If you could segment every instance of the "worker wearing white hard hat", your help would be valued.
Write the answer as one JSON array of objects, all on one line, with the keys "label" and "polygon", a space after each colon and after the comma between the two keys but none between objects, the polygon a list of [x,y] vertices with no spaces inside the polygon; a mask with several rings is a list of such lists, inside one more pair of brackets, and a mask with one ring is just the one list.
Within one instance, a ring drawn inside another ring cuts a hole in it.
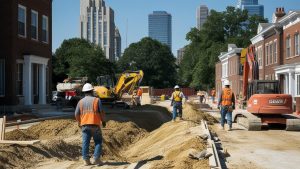
[{"label": "worker wearing white hard hat", "polygon": [[99,98],[93,97],[93,92],[94,88],[93,87],[90,83],[86,83],[83,87],[81,91],[85,93],[85,97],[80,100],[77,105],[75,112],[75,117],[78,122],[80,127],[81,127],[82,133],[82,155],[85,165],[91,165],[89,154],[89,150],[90,142],[92,136],[95,144],[94,155],[94,160],[96,165],[101,165],[102,163],[100,159],[102,150],[101,151],[103,137],[102,136],[100,125],[104,127],[106,126],[105,117],[104,111],[103,111],[101,102]]},{"label": "worker wearing white hard hat", "polygon": [[185,97],[183,93],[183,92],[180,91],[180,87],[177,85],[173,88],[176,90],[172,93],[171,100],[171,106],[173,106],[173,114],[172,118],[173,122],[174,122],[177,116],[177,113],[180,119],[181,121],[182,119],[182,101]]},{"label": "worker wearing white hard hat", "polygon": [[94,90],[93,86],[89,83],[86,83],[83,87],[82,92],[88,92]]},{"label": "worker wearing white hard hat", "polygon": [[218,103],[218,107],[221,111],[221,125],[222,129],[225,129],[225,121],[227,121],[227,123],[229,126],[228,132],[229,131],[232,129],[232,113],[235,108],[235,96],[231,89],[230,88],[230,82],[227,80],[224,81],[224,86],[225,86],[220,94]]},{"label": "worker wearing white hard hat", "polygon": [[224,86],[230,86],[230,82],[227,80],[224,81]]}]

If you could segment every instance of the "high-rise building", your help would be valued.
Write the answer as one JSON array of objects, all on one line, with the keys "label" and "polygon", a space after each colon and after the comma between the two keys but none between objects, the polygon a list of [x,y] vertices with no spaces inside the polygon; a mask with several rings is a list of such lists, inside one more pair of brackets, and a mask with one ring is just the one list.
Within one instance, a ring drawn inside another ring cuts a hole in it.
[{"label": "high-rise building", "polygon": [[237,8],[241,9],[242,10],[247,10],[249,15],[251,16],[254,15],[258,15],[264,17],[264,6],[259,4],[258,5],[258,0],[238,0],[238,3]]},{"label": "high-rise building", "polygon": [[81,38],[87,39],[87,40],[100,46],[101,46],[107,59],[114,61],[115,59],[115,37],[115,30],[114,15],[114,11],[110,7],[106,6],[104,0],[80,0],[80,28]]},{"label": "high-rise building", "polygon": [[150,38],[157,40],[169,46],[172,51],[172,18],[171,14],[170,14],[165,11],[153,11],[153,13],[148,15],[148,34]]},{"label": "high-rise building", "polygon": [[185,50],[187,48],[184,47],[177,50],[177,60],[176,61],[177,65],[179,65],[183,59]]},{"label": "high-rise building", "polygon": [[197,28],[200,30],[205,22],[206,22],[207,18],[209,14],[209,10],[207,6],[205,5],[201,5],[201,6],[197,8],[196,17],[197,24]]},{"label": "high-rise building", "polygon": [[115,58],[116,60],[120,59],[121,55],[121,36],[117,27],[115,30],[115,43],[114,41],[115,47]]}]

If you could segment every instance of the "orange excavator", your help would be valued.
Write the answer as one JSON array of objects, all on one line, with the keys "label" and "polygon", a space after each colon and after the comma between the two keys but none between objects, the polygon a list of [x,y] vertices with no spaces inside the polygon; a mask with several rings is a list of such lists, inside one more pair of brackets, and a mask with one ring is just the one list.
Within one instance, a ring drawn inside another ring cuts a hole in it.
[{"label": "orange excavator", "polygon": [[259,68],[257,60],[255,56],[255,47],[252,45],[246,49],[243,49],[247,51],[242,53],[240,57],[245,59],[243,63],[243,89],[242,87],[243,95],[243,103],[246,104],[246,109],[240,109],[233,111],[233,118],[238,124],[243,126],[250,130],[254,131],[261,130],[262,125],[279,124],[286,124],[286,130],[293,131],[300,130],[300,120],[297,116],[293,115],[292,102],[292,96],[287,94],[280,94],[280,84],[278,80],[259,80]]}]

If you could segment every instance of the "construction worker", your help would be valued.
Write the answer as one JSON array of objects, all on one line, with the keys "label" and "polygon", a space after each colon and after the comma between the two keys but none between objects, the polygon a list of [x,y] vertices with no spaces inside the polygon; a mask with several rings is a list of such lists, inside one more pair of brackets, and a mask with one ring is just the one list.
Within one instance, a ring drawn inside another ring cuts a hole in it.
[{"label": "construction worker", "polygon": [[211,91],[211,92],[212,103],[216,103],[215,102],[216,91],[214,87]]},{"label": "construction worker", "polygon": [[142,95],[143,93],[142,88],[139,87],[137,91],[137,95],[139,100],[139,105],[141,105],[142,101]]},{"label": "construction worker", "polygon": [[90,142],[92,136],[95,144],[94,155],[94,164],[99,166],[102,163],[100,159],[102,146],[102,134],[100,126],[102,123],[102,127],[105,127],[106,125],[104,114],[104,111],[103,111],[101,102],[99,98],[93,97],[93,86],[89,83],[87,83],[83,86],[82,91],[85,95],[85,97],[78,102],[75,112],[75,117],[78,122],[80,127],[81,127],[82,133],[82,154],[85,165],[91,165],[89,154],[89,150]]},{"label": "construction worker", "polygon": [[173,122],[174,122],[177,116],[177,111],[178,113],[178,117],[179,115],[180,120],[182,120],[182,102],[183,98],[185,98],[184,94],[180,91],[180,87],[177,85],[173,88],[176,90],[172,93],[171,100],[171,106],[173,106],[173,116],[172,118]]},{"label": "construction worker", "polygon": [[221,109],[221,126],[224,131],[224,125],[226,119],[229,126],[228,132],[229,131],[232,129],[232,112],[235,108],[235,98],[234,94],[230,88],[230,84],[228,80],[225,80],[224,83],[225,88],[223,88],[219,98],[218,104],[218,108]]}]

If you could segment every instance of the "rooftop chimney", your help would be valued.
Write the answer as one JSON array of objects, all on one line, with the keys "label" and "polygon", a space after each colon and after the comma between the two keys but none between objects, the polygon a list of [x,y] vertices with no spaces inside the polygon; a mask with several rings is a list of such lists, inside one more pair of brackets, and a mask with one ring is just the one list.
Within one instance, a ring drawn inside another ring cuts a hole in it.
[{"label": "rooftop chimney", "polygon": [[283,7],[279,7],[281,8],[276,8],[275,16],[277,17],[277,21],[278,20],[286,14]]}]

